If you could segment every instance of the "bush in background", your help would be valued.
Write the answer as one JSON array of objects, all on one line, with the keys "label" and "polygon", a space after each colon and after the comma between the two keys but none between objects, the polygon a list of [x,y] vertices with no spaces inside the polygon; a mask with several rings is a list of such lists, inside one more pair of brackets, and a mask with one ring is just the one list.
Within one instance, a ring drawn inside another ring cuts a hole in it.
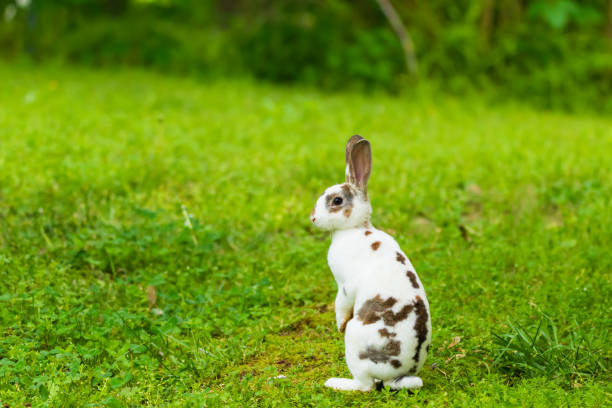
[{"label": "bush in background", "polygon": [[[234,0],[199,2],[191,0],[59,0],[51,2],[40,0],[0,0],[5,19],[0,25],[0,53],[7,59],[26,54],[36,60],[54,59],[97,66],[136,65],[172,72],[205,75],[249,75],[274,82],[305,83],[331,89],[352,87],[361,89],[380,88],[395,91],[418,79],[407,75],[400,46],[376,1],[353,2],[346,0]],[[490,89],[502,97],[520,98],[547,108],[586,108],[612,112],[612,0],[574,0],[467,0],[453,1],[432,0],[428,2],[394,2],[414,40],[420,65],[418,80],[434,83],[449,92],[463,93],[471,90]]]}]

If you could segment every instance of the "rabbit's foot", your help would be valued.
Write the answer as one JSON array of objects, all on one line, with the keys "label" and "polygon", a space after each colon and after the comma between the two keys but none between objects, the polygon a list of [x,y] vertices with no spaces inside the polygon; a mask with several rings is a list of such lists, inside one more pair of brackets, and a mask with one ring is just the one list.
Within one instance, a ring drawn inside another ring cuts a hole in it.
[{"label": "rabbit's foot", "polygon": [[384,385],[389,387],[392,389],[411,389],[420,388],[423,386],[423,382],[421,378],[416,376],[404,376],[391,380],[384,381]]},{"label": "rabbit's foot", "polygon": [[355,379],[339,378],[330,378],[325,382],[325,386],[332,388],[336,390],[349,391],[370,391],[373,387],[373,381],[369,384],[365,382],[359,381]]}]

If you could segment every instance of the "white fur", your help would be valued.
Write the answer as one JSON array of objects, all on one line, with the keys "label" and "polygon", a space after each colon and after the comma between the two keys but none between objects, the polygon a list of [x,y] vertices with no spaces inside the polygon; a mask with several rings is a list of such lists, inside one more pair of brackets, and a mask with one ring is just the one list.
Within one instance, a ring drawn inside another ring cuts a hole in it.
[{"label": "white fur", "polygon": [[392,389],[403,389],[401,388],[409,389],[420,388],[423,386],[423,382],[421,378],[414,376],[406,376],[398,379],[389,381],[390,380],[384,381],[384,386],[388,386]]},{"label": "white fur", "polygon": [[[371,206],[365,194],[354,195],[351,214],[348,218],[342,211],[329,213],[326,202],[326,196],[340,193],[343,185],[336,185],[327,189],[317,202],[310,218],[317,227],[332,231],[332,240],[328,255],[328,263],[339,288],[335,301],[336,323],[340,331],[345,324],[345,358],[353,379],[331,378],[324,385],[339,390],[354,390],[367,391],[373,388],[378,379],[391,388],[420,388],[423,380],[415,376],[424,364],[431,339],[431,322],[428,303],[423,286],[408,258],[390,235],[373,227],[369,221]],[[427,315],[426,327],[427,331],[426,339],[422,342],[417,363],[414,358],[419,340],[414,326],[418,316],[414,307],[406,318],[386,326],[384,319],[369,323],[361,320],[357,315],[365,304],[378,296],[382,301],[392,298],[396,300],[391,309],[395,314],[407,305],[414,305],[418,298],[422,299]],[[395,368],[389,361],[384,362],[362,357],[367,350],[383,350],[390,340],[399,341],[399,355],[388,356],[402,365]],[[419,287],[414,289],[412,282],[405,273],[412,270]],[[385,329],[394,334],[393,338],[381,336],[380,329]],[[376,250],[371,245],[380,242]]]},{"label": "white fur", "polygon": [[[393,238],[384,232],[373,228],[362,227],[337,230],[332,234],[332,241],[328,254],[328,262],[338,286],[335,304],[337,326],[340,330],[342,324],[352,313],[353,317],[346,326],[345,336],[346,360],[350,371],[356,379],[373,384],[375,379],[385,381],[385,385],[396,378],[418,372],[423,365],[426,355],[426,349],[431,339],[431,324],[429,316],[429,308],[423,287],[417,275],[419,289],[415,289],[406,275],[408,269],[415,271],[410,262]],[[384,300],[393,297],[398,300],[392,309],[396,314],[406,304],[414,301],[417,295],[424,300],[428,316],[427,325],[428,332],[427,339],[421,346],[418,365],[415,366],[413,358],[417,344],[416,332],[413,328],[417,317],[414,312],[410,313],[407,319],[396,324],[392,329],[386,326],[382,320],[365,325],[356,317],[364,302],[378,295]],[[359,359],[359,353],[364,351],[368,346],[383,347],[387,339],[380,336],[378,330],[386,327],[396,333],[395,339],[401,341],[401,351],[397,358],[403,366],[396,368],[387,363],[375,363],[367,359]],[[404,265],[396,261],[396,252],[400,252],[406,259]],[[372,251],[371,242],[381,242],[377,251]],[[365,236],[366,230],[372,231],[371,235]]]},{"label": "white fur", "polygon": [[369,217],[372,210],[369,202],[359,198],[358,191],[354,200],[350,217],[347,219],[342,212],[331,213],[327,211],[326,206],[325,197],[328,195],[341,194],[343,184],[337,184],[326,189],[325,191],[315,204],[315,208],[313,212],[314,221],[314,225],[325,230],[334,230],[346,228],[362,226],[369,221]]}]

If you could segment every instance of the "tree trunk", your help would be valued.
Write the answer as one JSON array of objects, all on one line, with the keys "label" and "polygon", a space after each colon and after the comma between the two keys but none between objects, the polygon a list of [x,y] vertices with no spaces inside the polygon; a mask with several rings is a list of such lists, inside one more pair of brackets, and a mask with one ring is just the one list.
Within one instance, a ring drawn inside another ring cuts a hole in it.
[{"label": "tree trunk", "polygon": [[489,49],[490,41],[492,33],[494,5],[494,0],[483,0],[482,14],[481,16],[480,27],[482,42],[484,49]]},{"label": "tree trunk", "polygon": [[511,29],[515,28],[520,24],[522,17],[523,12],[523,8],[521,0],[496,0],[497,6],[499,13],[499,22],[495,24],[495,27],[499,26],[503,29]]},{"label": "tree trunk", "polygon": [[612,0],[609,0],[608,9],[608,15],[607,30],[606,28],[608,38],[612,41]]},{"label": "tree trunk", "polygon": [[106,5],[107,3],[107,8],[108,12],[110,15],[115,17],[124,14],[128,7],[129,0],[107,0]]},{"label": "tree trunk", "polygon": [[418,66],[414,48],[414,44],[410,35],[403,24],[400,17],[389,0],[376,0],[392,27],[399,39],[404,52],[404,57],[408,72],[414,75],[418,74]]}]

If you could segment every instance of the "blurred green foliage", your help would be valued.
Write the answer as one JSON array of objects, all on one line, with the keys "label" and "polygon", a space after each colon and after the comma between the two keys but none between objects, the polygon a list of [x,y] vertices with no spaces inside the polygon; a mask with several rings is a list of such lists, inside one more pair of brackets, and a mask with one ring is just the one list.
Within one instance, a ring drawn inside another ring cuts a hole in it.
[{"label": "blurred green foliage", "polygon": [[[17,57],[26,53],[36,60],[56,59],[98,66],[133,65],[150,67],[170,72],[206,75],[248,75],[276,82],[300,82],[332,89],[344,88],[396,90],[414,86],[417,79],[406,74],[401,47],[375,0],[352,2],[348,0],[218,0],[202,2],[191,0],[31,0],[28,6],[20,7],[24,0],[0,0],[4,18],[0,26],[0,55],[6,58]],[[419,82],[427,82],[453,93],[484,89],[495,90],[500,97],[514,97],[548,108],[587,108],[612,112],[612,19],[612,0],[472,0],[419,2],[411,1],[393,1],[415,43],[420,67]],[[12,7],[15,16],[8,19],[7,9]]]}]

